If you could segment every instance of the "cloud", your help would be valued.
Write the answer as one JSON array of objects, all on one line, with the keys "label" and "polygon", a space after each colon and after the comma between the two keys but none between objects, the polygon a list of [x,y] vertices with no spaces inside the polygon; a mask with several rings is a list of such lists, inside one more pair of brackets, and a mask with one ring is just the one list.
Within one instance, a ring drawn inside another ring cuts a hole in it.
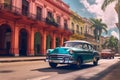
[{"label": "cloud", "polygon": [[93,4],[91,4],[87,1],[89,0],[80,0],[80,4],[81,2],[88,11],[89,12],[92,14],[93,14],[97,17],[95,18],[102,18],[103,22],[107,24],[108,28],[108,29],[112,28],[116,26],[115,23],[119,22],[118,21],[118,20],[117,14],[114,8],[116,3],[117,2],[114,2],[107,6],[105,11],[101,10],[101,7],[104,1],[105,0],[95,0],[95,3]]},{"label": "cloud", "polygon": [[112,35],[117,38],[119,39],[119,35],[114,31],[112,31],[111,34]]}]

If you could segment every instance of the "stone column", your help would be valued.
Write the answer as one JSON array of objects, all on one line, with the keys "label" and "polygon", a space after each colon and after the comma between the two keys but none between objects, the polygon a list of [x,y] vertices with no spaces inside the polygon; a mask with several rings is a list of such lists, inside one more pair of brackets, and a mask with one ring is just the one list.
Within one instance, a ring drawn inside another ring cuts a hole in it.
[{"label": "stone column", "polygon": [[42,49],[41,47],[42,51],[41,49],[43,55],[46,55],[46,31],[44,31],[42,37]]},{"label": "stone column", "polygon": [[28,55],[30,56],[34,56],[34,29],[32,27],[31,30],[29,34],[29,40],[28,44],[29,42],[28,47]]},{"label": "stone column", "polygon": [[52,38],[52,48],[53,50],[56,46],[56,37],[55,33],[53,33]]},{"label": "stone column", "polygon": [[15,56],[19,56],[19,46],[18,48],[19,44],[19,31],[18,27],[15,26],[13,30],[12,35],[11,48],[11,53]]},{"label": "stone column", "polygon": [[61,34],[60,42],[60,46],[63,46],[64,40],[63,34],[62,36]]}]

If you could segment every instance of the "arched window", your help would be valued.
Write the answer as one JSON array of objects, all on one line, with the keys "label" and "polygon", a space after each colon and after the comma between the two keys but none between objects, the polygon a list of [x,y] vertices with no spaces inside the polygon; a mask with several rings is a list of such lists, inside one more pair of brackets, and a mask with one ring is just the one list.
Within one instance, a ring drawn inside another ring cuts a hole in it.
[{"label": "arched window", "polygon": [[79,25],[77,25],[77,33],[79,33]]},{"label": "arched window", "polygon": [[72,27],[72,31],[74,34],[74,23],[73,22],[71,23]]}]

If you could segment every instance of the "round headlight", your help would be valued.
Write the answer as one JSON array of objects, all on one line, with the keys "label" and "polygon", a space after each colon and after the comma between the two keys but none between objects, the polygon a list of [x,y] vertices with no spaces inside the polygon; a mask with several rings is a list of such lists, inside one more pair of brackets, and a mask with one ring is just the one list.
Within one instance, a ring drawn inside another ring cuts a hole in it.
[{"label": "round headlight", "polygon": [[72,54],[73,54],[73,50],[69,50],[69,53]]}]

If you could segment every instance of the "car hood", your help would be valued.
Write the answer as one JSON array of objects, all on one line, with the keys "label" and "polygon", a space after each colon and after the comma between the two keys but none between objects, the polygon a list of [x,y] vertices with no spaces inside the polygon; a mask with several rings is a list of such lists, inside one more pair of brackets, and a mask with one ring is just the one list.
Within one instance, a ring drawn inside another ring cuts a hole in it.
[{"label": "car hood", "polygon": [[71,50],[76,51],[83,51],[83,49],[81,49],[70,47],[58,47],[52,50],[54,51],[51,51],[51,54],[55,54],[53,53],[58,54],[69,54],[70,49]]}]

